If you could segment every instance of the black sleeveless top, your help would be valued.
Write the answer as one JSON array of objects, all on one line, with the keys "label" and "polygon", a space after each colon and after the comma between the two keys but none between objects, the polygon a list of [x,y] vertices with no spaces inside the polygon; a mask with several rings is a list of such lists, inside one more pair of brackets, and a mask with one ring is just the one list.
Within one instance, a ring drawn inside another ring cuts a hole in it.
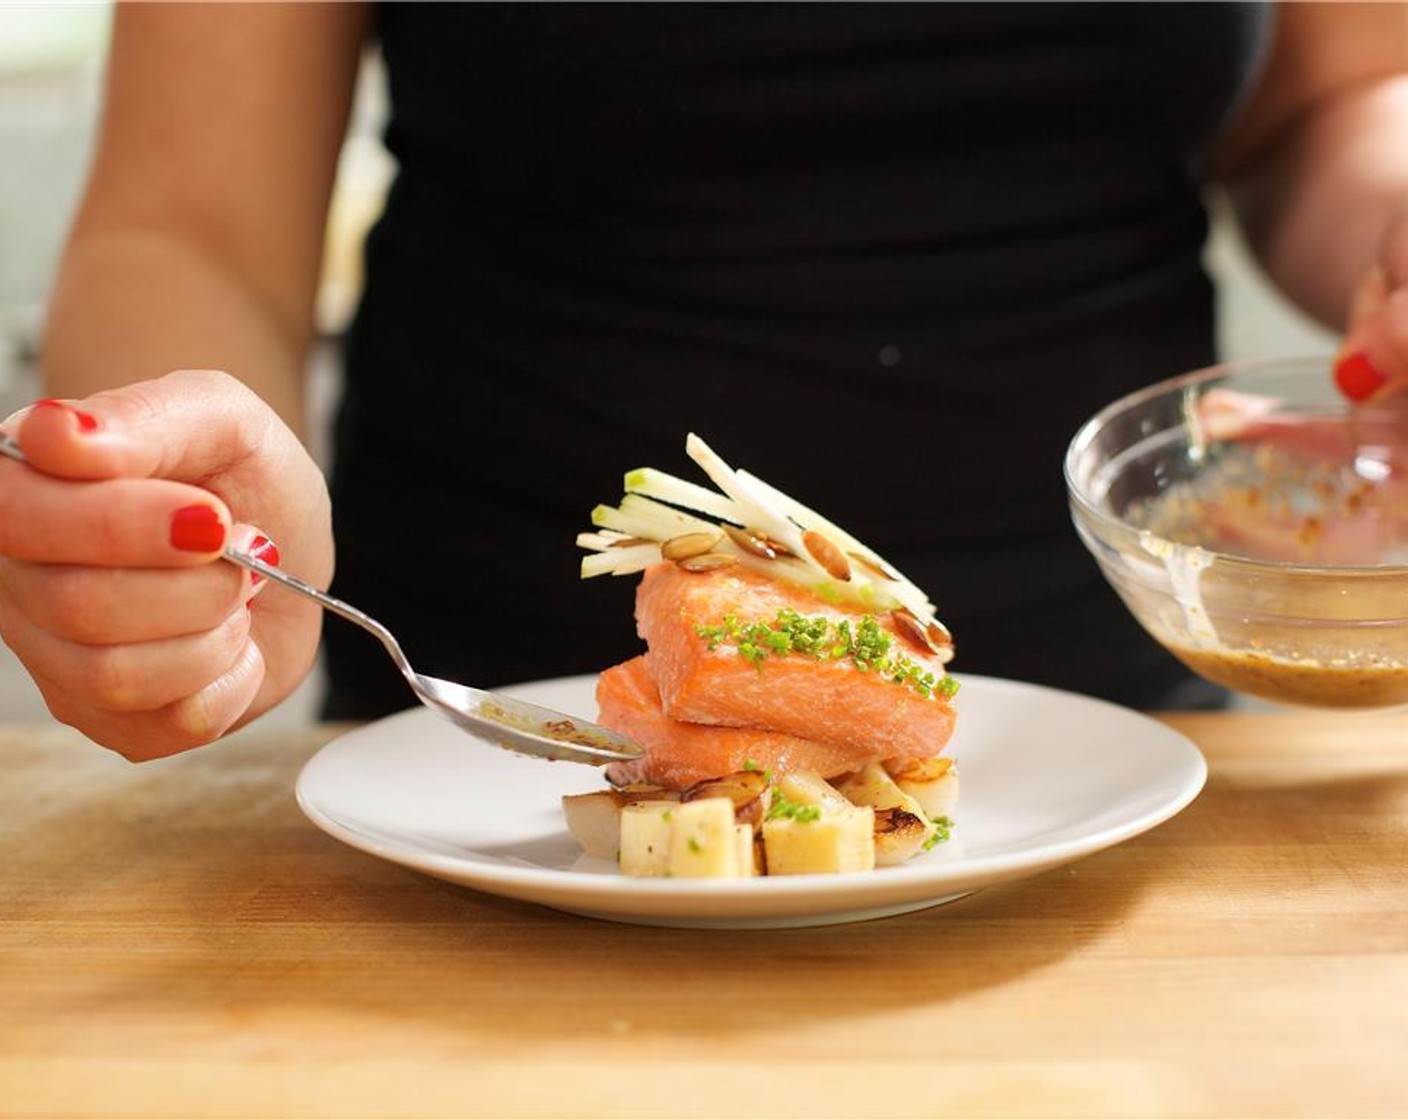
[{"label": "black sleeveless top", "polygon": [[[927,590],[957,638],[956,670],[1045,682],[1145,707],[1186,703],[1188,676],[1132,622],[1074,536],[1061,477],[1064,447],[1087,414],[1136,386],[1213,361],[1212,292],[1199,260],[1206,230],[1200,195],[1200,157],[1253,75],[1267,31],[1262,7],[1230,4],[947,4],[385,5],[378,16],[393,109],[386,140],[401,169],[367,248],[367,290],[347,342],[347,393],[338,419],[333,489],[340,554],[336,590],[392,626],[422,670],[483,685],[597,670],[640,651],[631,616],[634,578],[579,582],[574,537],[597,502],[618,500],[624,470],[648,464],[703,481],[682,451],[686,431],[865,538]],[[377,644],[332,618],[326,635],[332,717],[371,717],[412,701]]]}]

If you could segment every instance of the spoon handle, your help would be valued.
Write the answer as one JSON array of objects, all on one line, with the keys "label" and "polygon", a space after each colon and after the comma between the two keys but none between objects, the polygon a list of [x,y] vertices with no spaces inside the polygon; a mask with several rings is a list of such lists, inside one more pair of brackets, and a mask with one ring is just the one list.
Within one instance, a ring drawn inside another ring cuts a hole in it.
[{"label": "spoon handle", "polygon": [[414,686],[416,674],[391,631],[368,614],[288,573],[253,556],[228,546],[222,553],[222,557],[229,562],[262,576],[314,601],[324,608],[371,633],[380,640],[403,674]]}]

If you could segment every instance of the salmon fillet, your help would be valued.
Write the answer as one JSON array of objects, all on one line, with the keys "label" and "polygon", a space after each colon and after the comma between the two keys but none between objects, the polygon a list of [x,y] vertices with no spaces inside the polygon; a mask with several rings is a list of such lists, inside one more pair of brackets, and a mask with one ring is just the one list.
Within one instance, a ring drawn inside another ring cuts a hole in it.
[{"label": "salmon fillet", "polygon": [[[805,589],[736,567],[690,573],[669,562],[645,570],[636,598],[637,627],[648,648],[644,663],[655,683],[664,715],[675,721],[780,733],[813,743],[825,743],[846,753],[836,772],[857,769],[871,761],[930,757],[940,752],[952,736],[956,716],[950,697],[938,689],[926,696],[917,688],[872,669],[864,669],[848,656],[821,660],[798,653],[784,653],[754,661],[740,654],[737,642],[701,636],[699,627],[720,629],[729,618],[736,623],[772,622],[784,608],[808,619],[823,618],[857,631],[868,614],[864,609],[826,603]],[[943,663],[898,634],[886,612],[872,616],[908,664],[943,681]]]},{"label": "salmon fillet", "polygon": [[715,727],[672,720],[663,712],[655,683],[642,656],[602,672],[596,690],[601,725],[626,735],[645,749],[645,757],[637,762],[612,764],[607,773],[613,783],[644,782],[677,789],[748,768],[760,768],[780,773],[798,769],[814,769],[828,777],[853,769],[852,751],[828,744],[813,742],[780,732],[736,727]]}]

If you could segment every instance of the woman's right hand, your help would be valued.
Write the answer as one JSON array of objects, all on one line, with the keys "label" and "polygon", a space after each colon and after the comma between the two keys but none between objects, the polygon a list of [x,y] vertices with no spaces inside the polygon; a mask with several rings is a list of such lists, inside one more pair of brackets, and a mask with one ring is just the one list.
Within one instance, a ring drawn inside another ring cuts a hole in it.
[{"label": "woman's right hand", "polygon": [[320,630],[320,610],[299,596],[262,593],[267,585],[218,557],[226,544],[260,552],[318,586],[326,586],[334,568],[329,502],[321,472],[292,431],[250,390],[226,373],[180,371],[73,402],[41,402],[0,425],[24,449],[29,465],[0,457],[0,635],[30,671],[54,717],[133,761],[165,756],[210,742],[274,706],[296,687],[314,663]]}]

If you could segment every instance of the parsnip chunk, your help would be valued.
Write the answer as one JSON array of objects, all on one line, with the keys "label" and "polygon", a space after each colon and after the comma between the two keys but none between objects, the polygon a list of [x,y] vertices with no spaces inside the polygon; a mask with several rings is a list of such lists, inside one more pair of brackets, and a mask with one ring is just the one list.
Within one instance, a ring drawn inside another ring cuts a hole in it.
[{"label": "parsnip chunk", "polygon": [[814,819],[777,818],[765,821],[762,827],[768,874],[784,874],[827,873],[869,870],[875,866],[874,815],[872,808],[847,805],[847,809],[824,813]]},{"label": "parsnip chunk", "polygon": [[678,805],[672,813],[668,873],[675,878],[736,878],[741,874],[733,801],[723,797],[712,797]]},{"label": "parsnip chunk", "polygon": [[643,802],[625,805],[620,812],[620,866],[623,873],[630,876],[664,876],[669,869],[673,814],[681,808],[676,802]]}]

